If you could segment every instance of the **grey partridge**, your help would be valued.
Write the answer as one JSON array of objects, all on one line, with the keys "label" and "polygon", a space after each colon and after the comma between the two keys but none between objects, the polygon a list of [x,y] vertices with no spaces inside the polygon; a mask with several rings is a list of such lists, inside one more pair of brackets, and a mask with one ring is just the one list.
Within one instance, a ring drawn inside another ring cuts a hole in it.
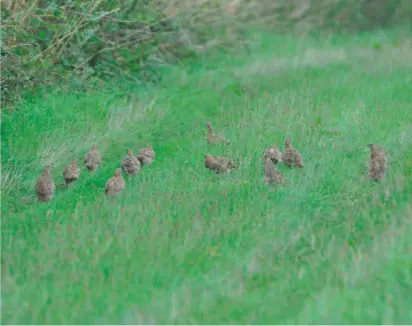
[{"label": "grey partridge", "polygon": [[368,144],[367,146],[371,149],[371,154],[369,164],[369,174],[371,179],[375,181],[377,181],[381,180],[385,177],[387,168],[387,158],[380,145]]},{"label": "grey partridge", "polygon": [[155,153],[151,145],[150,147],[142,148],[140,151],[137,156],[137,158],[139,161],[141,165],[141,167],[152,164],[154,162],[155,158]]},{"label": "grey partridge", "polygon": [[207,154],[206,153],[204,163],[206,168],[216,173],[217,174],[221,174],[227,172],[232,169],[236,169],[237,167],[231,160],[225,157],[219,156],[214,156]]},{"label": "grey partridge", "polygon": [[46,165],[43,170],[42,174],[40,176],[37,180],[35,189],[38,200],[44,202],[51,201],[54,195],[55,191],[55,186],[51,173],[52,166],[50,165]]},{"label": "grey partridge", "polygon": [[133,155],[133,151],[130,149],[128,149],[128,153],[126,157],[123,159],[122,164],[122,168],[126,175],[130,176],[134,176],[135,175],[139,172],[141,165],[138,159]]},{"label": "grey partridge", "polygon": [[224,142],[227,144],[231,143],[230,142],[229,140],[215,133],[212,125],[210,121],[206,124],[207,130],[208,128],[207,135],[207,140],[208,144],[214,144],[220,142]]},{"label": "grey partridge", "polygon": [[92,172],[96,170],[99,166],[101,162],[101,156],[99,150],[98,152],[97,146],[96,144],[92,144],[90,151],[85,155],[84,162],[88,170]]},{"label": "grey partridge", "polygon": [[285,149],[283,153],[282,151],[282,162],[287,166],[290,168],[295,168],[295,167],[299,168],[303,168],[304,167],[302,155],[296,150],[291,146],[290,138],[285,140]]},{"label": "grey partridge", "polygon": [[270,151],[265,151],[264,158],[264,180],[265,184],[280,184],[285,182],[285,181],[282,175],[276,169],[274,161],[272,157],[273,152],[272,154]]},{"label": "grey partridge", "polygon": [[119,194],[124,190],[125,186],[125,182],[122,176],[122,169],[120,168],[116,168],[115,172],[113,177],[108,180],[105,186],[105,195],[108,196],[113,196]]},{"label": "grey partridge", "polygon": [[67,187],[78,179],[80,175],[80,170],[76,159],[73,159],[70,165],[65,168],[63,172],[63,176]]}]

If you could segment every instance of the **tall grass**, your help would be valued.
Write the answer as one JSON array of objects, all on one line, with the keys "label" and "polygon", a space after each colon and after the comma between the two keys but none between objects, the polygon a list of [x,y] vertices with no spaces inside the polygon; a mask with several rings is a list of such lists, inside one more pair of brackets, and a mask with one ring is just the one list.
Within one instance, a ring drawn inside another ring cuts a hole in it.
[{"label": "tall grass", "polygon": [[[132,94],[113,88],[85,95],[57,92],[45,98],[27,99],[18,109],[20,114],[4,114],[2,125],[2,324],[79,323],[180,324],[247,323],[252,324],[319,323],[396,324],[412,322],[409,300],[412,284],[411,246],[412,218],[411,83],[410,32],[394,31],[336,39],[296,39],[256,33],[251,52],[217,56],[214,61],[191,60],[190,64],[168,68],[159,86],[137,87]],[[43,204],[36,202],[33,189],[35,180],[45,163],[53,162],[55,183],[61,182],[63,168],[75,157],[81,159],[92,142],[97,142],[103,155],[103,165],[92,175],[82,167],[80,180],[70,189],[58,189],[54,201]],[[269,188],[262,183],[262,152],[273,142],[281,148],[287,135],[304,156],[305,168],[299,171],[278,167],[291,184],[287,187]],[[133,179],[128,179],[124,194],[113,203],[104,199],[104,185],[131,146],[135,151],[151,142],[157,153],[156,161]],[[383,183],[371,183],[367,176],[368,151],[366,143],[380,143],[389,156],[389,172]],[[230,157],[239,164],[239,170],[226,176],[218,177],[203,167],[203,157],[206,152]],[[204,123],[212,121],[216,129],[232,141],[231,145],[211,147],[206,144]]]}]

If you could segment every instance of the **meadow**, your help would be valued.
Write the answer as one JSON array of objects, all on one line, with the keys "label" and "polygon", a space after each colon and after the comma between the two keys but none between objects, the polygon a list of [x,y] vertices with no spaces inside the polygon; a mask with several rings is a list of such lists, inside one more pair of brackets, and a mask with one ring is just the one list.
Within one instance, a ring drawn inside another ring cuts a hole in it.
[{"label": "meadow", "polygon": [[[41,96],[28,96],[14,112],[2,114],[2,205],[1,210],[2,324],[312,324],[412,324],[412,181],[412,44],[410,30],[398,29],[341,37],[291,37],[262,32],[251,33],[249,48],[235,53],[218,53],[165,67],[160,85],[139,85],[128,90],[106,84],[95,94],[56,87]],[[52,173],[57,186],[63,182],[62,171],[74,157],[81,160],[94,141],[99,145],[104,161],[96,173],[90,174],[81,163],[81,177],[69,190],[58,187],[52,203],[40,203],[35,200],[34,184],[44,165],[51,162],[56,166]],[[283,150],[287,135],[304,157],[305,168],[290,170],[280,164],[278,168],[291,185],[270,188],[263,183],[263,151],[273,143]],[[124,193],[113,202],[104,197],[104,186],[131,147],[135,152],[150,143],[156,152],[156,161],[131,179],[125,177],[127,185]],[[389,170],[383,182],[372,182],[367,175],[368,143],[381,144],[389,158]],[[239,165],[239,169],[219,177],[203,167],[205,153],[227,156]],[[205,123],[212,122],[217,132],[232,140],[230,145],[207,145]]]}]

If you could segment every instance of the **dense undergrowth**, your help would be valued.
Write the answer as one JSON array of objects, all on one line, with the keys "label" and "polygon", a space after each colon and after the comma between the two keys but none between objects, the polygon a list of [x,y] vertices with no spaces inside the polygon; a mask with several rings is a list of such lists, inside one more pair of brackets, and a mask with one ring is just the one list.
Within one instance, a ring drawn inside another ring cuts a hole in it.
[{"label": "dense undergrowth", "polygon": [[25,91],[42,86],[66,85],[71,89],[98,89],[101,84],[120,78],[123,84],[145,84],[159,81],[161,68],[214,50],[237,50],[248,44],[250,26],[255,25],[275,32],[302,35],[315,31],[325,34],[331,31],[356,32],[410,23],[412,8],[410,0],[387,1],[383,0],[322,0],[318,1],[302,0],[261,1],[241,0],[207,0],[197,1],[185,0],[111,1],[105,0],[77,1],[67,0],[63,1],[49,0],[34,1],[18,0],[3,0],[1,4],[1,109],[14,109]]},{"label": "dense undergrowth", "polygon": [[[26,98],[16,109],[17,114],[4,113],[2,119],[2,294],[2,324],[139,323],[211,324],[216,323],[282,324],[311,323],[400,324],[411,323],[410,296],[412,285],[411,245],[412,223],[412,109],[410,100],[412,67],[409,59],[412,47],[410,30],[380,31],[375,33],[354,35],[350,37],[305,38],[283,37],[261,32],[251,33],[249,50],[230,55],[216,54],[214,58],[194,58],[181,64],[165,67],[159,85],[139,85],[126,90],[107,85],[93,92],[60,88]],[[82,167],[80,180],[70,189],[57,189],[55,200],[45,204],[36,202],[33,189],[36,178],[46,163],[54,163],[53,177],[58,185],[61,181],[63,168],[74,158],[81,159],[93,141],[99,143],[104,163],[93,176]],[[282,148],[286,135],[305,157],[305,168],[299,171],[278,167],[291,184],[287,187],[269,188],[262,183],[262,153],[272,142]],[[113,203],[104,198],[104,185],[131,146],[135,151],[150,142],[157,153],[156,162],[127,183],[126,191]],[[368,142],[380,143],[389,155],[389,172],[383,183],[373,183],[367,178]],[[203,157],[206,152],[230,157],[239,164],[240,170],[219,178],[203,167]],[[211,147],[206,144],[204,123],[211,120],[218,131],[233,141],[231,145]]]}]

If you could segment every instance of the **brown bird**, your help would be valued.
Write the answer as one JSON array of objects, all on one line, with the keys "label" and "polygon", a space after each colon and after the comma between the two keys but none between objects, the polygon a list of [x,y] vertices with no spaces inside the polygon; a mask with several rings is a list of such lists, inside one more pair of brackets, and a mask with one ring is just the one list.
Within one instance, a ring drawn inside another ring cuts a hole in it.
[{"label": "brown bird", "polygon": [[92,172],[96,170],[100,164],[101,162],[101,157],[100,153],[97,148],[97,146],[96,144],[92,144],[90,151],[85,155],[84,162],[88,170]]},{"label": "brown bird", "polygon": [[142,167],[153,163],[155,159],[155,153],[151,145],[149,146],[141,149],[137,156],[137,158],[139,161]]},{"label": "brown bird", "polygon": [[73,159],[70,165],[65,168],[63,174],[64,179],[67,187],[72,183],[78,179],[80,175],[80,170],[76,159]]},{"label": "brown bird", "polygon": [[290,138],[285,140],[285,150],[282,154],[282,160],[284,164],[290,168],[295,168],[293,167],[302,168],[304,167],[303,160],[301,155],[298,151],[293,148],[290,142]]},{"label": "brown bird", "polygon": [[375,181],[377,181],[381,180],[385,177],[387,168],[387,158],[380,145],[368,144],[367,146],[371,149],[371,154],[369,164],[369,170],[370,178]]},{"label": "brown bird", "polygon": [[225,157],[219,156],[212,156],[206,153],[205,158],[205,162],[204,160],[205,167],[214,172],[217,174],[221,174],[226,172],[230,170],[231,169],[236,169],[237,167],[231,160]]},{"label": "brown bird", "polygon": [[51,201],[54,195],[55,191],[55,186],[51,173],[52,166],[47,164],[44,168],[42,173],[36,182],[36,188],[35,186],[36,193],[38,200],[44,202]]},{"label": "brown bird", "polygon": [[122,176],[122,169],[120,168],[116,168],[115,172],[113,177],[108,180],[105,186],[105,195],[109,196],[113,196],[120,193],[124,190],[125,186],[125,182]]},{"label": "brown bird", "polygon": [[206,124],[207,130],[208,128],[207,135],[207,140],[208,144],[214,144],[220,142],[224,142],[227,144],[231,143],[230,142],[230,140],[226,139],[225,138],[221,136],[216,134],[213,129],[211,122],[209,122]]},{"label": "brown bird", "polygon": [[270,148],[264,151],[264,160],[266,160],[266,157],[270,157],[274,164],[276,164],[280,162],[282,162],[282,153],[277,149],[275,145],[272,144]]},{"label": "brown bird", "polygon": [[264,180],[265,184],[280,184],[285,182],[284,178],[283,177],[277,170],[274,162],[272,156],[273,155],[270,151],[266,151],[264,157]]},{"label": "brown bird", "polygon": [[134,176],[135,175],[139,172],[141,165],[139,160],[135,157],[134,157],[132,149],[128,149],[128,153],[126,157],[123,159],[122,164],[122,168],[126,175],[130,176]]}]

